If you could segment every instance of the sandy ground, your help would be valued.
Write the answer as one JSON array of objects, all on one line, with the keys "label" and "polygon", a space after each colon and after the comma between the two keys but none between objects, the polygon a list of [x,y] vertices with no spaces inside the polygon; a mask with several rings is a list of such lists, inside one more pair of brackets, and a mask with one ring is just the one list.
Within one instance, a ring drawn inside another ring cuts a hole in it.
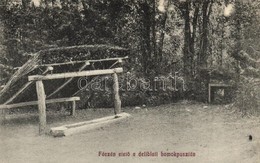
[{"label": "sandy ground", "polygon": [[[124,111],[130,113],[131,117],[115,123],[86,132],[79,134],[61,138],[55,138],[49,135],[43,136],[38,136],[37,114],[33,113],[20,115],[14,114],[9,115],[5,125],[0,126],[0,162],[7,163],[56,163],[60,162],[69,163],[97,163],[101,162],[126,163],[134,163],[157,162],[162,163],[166,162],[173,163],[231,163],[260,163],[260,117],[243,118],[222,106],[210,106],[206,108],[203,104],[186,104],[180,103],[178,104],[166,105],[158,107],[153,107],[137,109],[131,108],[125,108]],[[112,109],[99,109],[95,110],[82,110],[77,112],[77,116],[73,118],[67,115],[59,113],[48,113],[48,127],[53,127],[65,124],[87,120],[100,117],[107,115],[111,115]],[[175,153],[182,152],[191,152],[195,153],[195,157],[162,157],[161,152]],[[158,157],[138,156],[139,152],[158,152]],[[116,152],[116,157],[110,157],[98,156],[100,152]],[[121,152],[129,152],[131,156],[119,157],[117,154]],[[247,140],[250,133],[253,137],[253,141]],[[134,152],[137,156],[132,156]]]}]

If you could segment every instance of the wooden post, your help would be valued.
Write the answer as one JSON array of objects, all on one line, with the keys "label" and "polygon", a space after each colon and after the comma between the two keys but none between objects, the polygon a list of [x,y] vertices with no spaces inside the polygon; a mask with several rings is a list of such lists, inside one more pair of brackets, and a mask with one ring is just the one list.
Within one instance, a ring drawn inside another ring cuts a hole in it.
[{"label": "wooden post", "polygon": [[73,116],[75,116],[76,102],[77,101],[72,101],[72,105],[71,114]]},{"label": "wooden post", "polygon": [[39,119],[39,133],[40,135],[45,134],[46,130],[46,102],[45,100],[46,96],[45,94],[43,82],[41,80],[37,80],[39,81],[36,81],[36,88],[38,100]]},{"label": "wooden post", "polygon": [[2,108],[1,111],[1,116],[0,123],[3,124],[5,123],[6,119],[6,108]]},{"label": "wooden post", "polygon": [[119,94],[119,86],[117,73],[114,73],[113,75],[114,85],[113,83],[114,97],[114,111],[115,115],[119,114],[121,111],[121,102]]},{"label": "wooden post", "polygon": [[211,103],[211,85],[209,83],[208,88],[208,103]]}]

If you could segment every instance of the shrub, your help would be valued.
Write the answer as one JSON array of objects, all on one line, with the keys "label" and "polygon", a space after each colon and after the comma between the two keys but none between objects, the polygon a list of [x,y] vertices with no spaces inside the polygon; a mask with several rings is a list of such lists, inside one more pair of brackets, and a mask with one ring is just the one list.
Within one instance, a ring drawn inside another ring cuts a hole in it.
[{"label": "shrub", "polygon": [[243,115],[260,115],[260,96],[259,98],[260,89],[259,84],[260,86],[260,80],[251,78],[250,79],[246,78],[244,78],[240,83],[238,89],[237,94],[234,105]]}]

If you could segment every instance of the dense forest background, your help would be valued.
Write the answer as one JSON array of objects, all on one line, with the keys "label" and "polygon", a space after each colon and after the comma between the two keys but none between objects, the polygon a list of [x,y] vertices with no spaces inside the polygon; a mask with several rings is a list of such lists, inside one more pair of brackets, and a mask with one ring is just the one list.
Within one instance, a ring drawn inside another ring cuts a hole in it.
[{"label": "dense forest background", "polygon": [[127,67],[132,76],[142,79],[173,75],[177,72],[179,77],[186,80],[185,89],[177,91],[168,90],[160,92],[149,92],[138,90],[133,93],[126,93],[122,98],[125,105],[160,104],[178,99],[186,99],[207,102],[207,84],[213,80],[222,83],[232,83],[235,87],[233,101],[241,111],[254,112],[259,108],[259,81],[260,25],[260,0],[255,0],[1,0],[0,7],[0,84],[4,85],[15,71],[15,67],[23,65],[34,52],[51,47],[55,47],[88,44],[102,44],[117,45],[130,49],[131,53]]}]

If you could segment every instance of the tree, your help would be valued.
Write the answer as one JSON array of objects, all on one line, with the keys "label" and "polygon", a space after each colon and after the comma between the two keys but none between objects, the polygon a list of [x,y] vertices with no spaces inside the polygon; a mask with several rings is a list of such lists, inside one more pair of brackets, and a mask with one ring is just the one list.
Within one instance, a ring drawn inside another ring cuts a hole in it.
[{"label": "tree", "polygon": [[[215,1],[209,0],[202,1],[198,0],[193,1],[189,0],[185,0],[187,1],[177,1],[179,2],[175,5],[180,9],[182,16],[184,20],[184,42],[183,53],[184,73],[187,77],[191,78],[194,76],[195,68],[195,62],[196,64],[195,57],[197,60],[197,65],[199,65],[198,68],[205,67],[207,67],[207,59],[209,55],[208,52],[208,39],[209,26],[208,28],[210,16],[212,11],[212,7]],[[199,45],[199,50],[196,52],[195,48],[197,44],[198,47]],[[198,32],[197,28],[201,29]]]}]

